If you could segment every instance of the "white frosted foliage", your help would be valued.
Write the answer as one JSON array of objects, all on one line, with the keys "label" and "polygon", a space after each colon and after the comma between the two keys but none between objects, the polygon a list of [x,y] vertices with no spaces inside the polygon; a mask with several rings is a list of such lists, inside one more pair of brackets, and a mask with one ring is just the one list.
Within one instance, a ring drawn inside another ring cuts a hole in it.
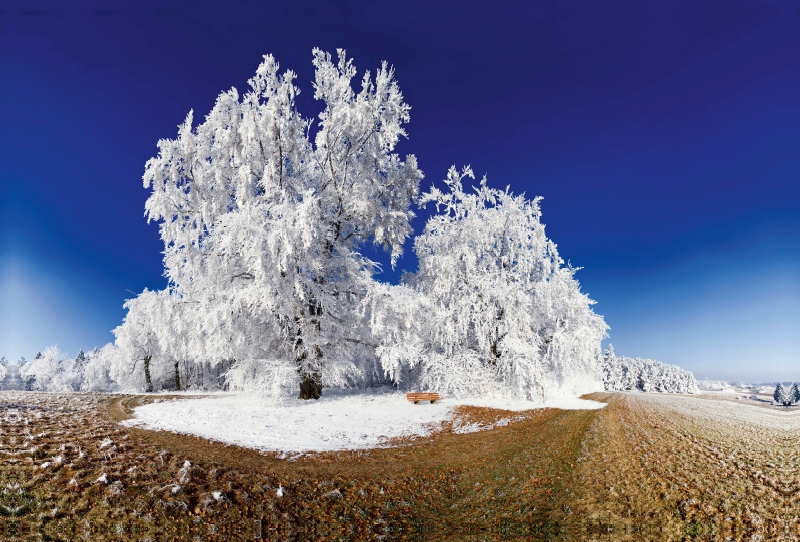
[{"label": "white frosted foliage", "polygon": [[[357,70],[342,50],[337,63],[325,52],[314,50],[315,97],[325,105],[316,125],[295,110],[294,73],[280,71],[274,58],[266,55],[244,96],[234,89],[221,94],[205,121],[194,127],[192,113],[180,127],[177,139],[159,141],[159,155],[147,162],[144,183],[153,191],[146,204],[147,218],[160,222],[171,307],[141,306],[141,310],[158,310],[171,314],[178,323],[159,322],[156,333],[166,335],[150,345],[127,343],[141,360],[143,348],[152,350],[156,368],[181,360],[203,360],[213,365],[224,359],[232,365],[228,380],[233,386],[272,390],[307,383],[313,397],[315,386],[345,386],[364,378],[363,352],[368,334],[362,303],[374,282],[375,264],[359,252],[369,242],[389,250],[393,262],[402,252],[402,243],[411,235],[411,202],[417,195],[421,174],[412,155],[402,159],[393,152],[410,114],[390,68],[384,63],[373,76],[365,73],[358,92],[351,86]],[[133,303],[118,338],[134,323],[139,306]]]},{"label": "white frosted foliage", "polygon": [[[387,63],[355,80],[358,70],[340,49],[336,58],[315,48],[313,89],[322,111],[316,119],[305,117],[296,109],[295,73],[281,70],[275,58],[266,55],[243,93],[234,88],[220,94],[206,118],[196,120],[191,110],[173,138],[158,141],[158,154],[146,162],[143,183],[150,192],[144,215],[159,224],[167,288],[159,291],[146,290],[126,303],[127,316],[114,331],[115,343],[71,359],[52,346],[30,363],[0,363],[0,379],[15,387],[51,391],[253,390],[276,399],[300,391],[300,398],[319,398],[324,388],[395,386],[402,390],[434,390],[447,397],[520,399],[540,404],[603,389],[696,390],[692,374],[649,360],[603,357],[600,346],[608,327],[574,276],[578,270],[563,260],[541,221],[540,199],[490,187],[485,178],[476,187],[464,188],[464,179],[475,179],[470,168],[449,170],[444,186],[420,195],[421,172],[413,155],[402,157],[395,152],[411,112]],[[369,244],[383,249],[394,267],[412,233],[413,205],[436,207],[413,245],[420,267],[396,286],[376,281],[379,265],[364,255]]]},{"label": "white frosted foliage", "polygon": [[469,167],[460,173],[452,167],[446,180],[447,193],[434,188],[422,196],[421,203],[434,203],[437,210],[415,242],[420,272],[406,277],[408,285],[384,290],[387,326],[379,352],[383,365],[395,380],[406,378],[412,386],[458,395],[508,394],[540,402],[562,395],[573,395],[602,389],[595,367],[607,326],[591,309],[592,301],[582,292],[571,268],[559,256],[555,244],[546,237],[540,218],[539,198],[533,200],[489,187],[485,179],[472,191],[464,191],[461,180],[474,177]]},{"label": "white frosted foliage", "polygon": [[687,393],[694,394],[701,392],[693,374],[689,371],[680,367],[649,359],[622,357],[617,357],[611,344],[601,360],[601,367],[605,389],[611,391],[637,390],[647,392]]}]

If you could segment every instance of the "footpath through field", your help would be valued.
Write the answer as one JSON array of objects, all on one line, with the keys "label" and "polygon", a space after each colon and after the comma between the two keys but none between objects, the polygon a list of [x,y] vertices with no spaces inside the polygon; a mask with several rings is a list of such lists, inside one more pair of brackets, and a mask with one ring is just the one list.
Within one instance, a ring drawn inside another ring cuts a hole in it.
[{"label": "footpath through field", "polygon": [[[123,427],[118,422],[130,416],[130,408],[153,398],[94,394],[49,394],[0,392],[0,540],[376,540],[680,540],[688,538],[746,540],[791,539],[798,536],[798,419],[777,411],[708,398],[635,394],[595,394],[592,398],[610,403],[606,409],[588,411],[548,409],[528,411],[514,423],[481,432],[460,434],[445,427],[439,433],[389,448],[324,452],[289,459],[182,435]],[[490,424],[510,413],[486,408],[458,407],[462,423]]]},{"label": "footpath through field", "polygon": [[600,413],[584,442],[584,450],[573,482],[580,489],[571,507],[572,519],[565,522],[571,535],[578,539],[592,539],[593,535],[607,539],[630,540],[682,540],[690,537],[705,540],[797,540],[800,533],[800,504],[797,499],[800,488],[800,456],[797,442],[800,435],[800,417],[790,412],[744,404],[734,400],[652,394],[628,394],[611,396],[609,406]]}]

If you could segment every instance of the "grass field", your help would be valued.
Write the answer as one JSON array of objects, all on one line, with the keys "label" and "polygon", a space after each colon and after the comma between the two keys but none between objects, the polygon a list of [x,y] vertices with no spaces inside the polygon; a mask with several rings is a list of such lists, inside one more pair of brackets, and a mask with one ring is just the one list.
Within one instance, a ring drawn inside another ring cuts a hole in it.
[{"label": "grass field", "polygon": [[[181,435],[123,428],[117,422],[129,416],[130,408],[152,398],[87,394],[69,395],[1,392],[3,422],[0,443],[0,538],[11,540],[475,540],[777,540],[798,538],[798,463],[796,422],[781,412],[708,398],[635,394],[595,394],[591,398],[610,403],[606,409],[590,411],[535,410],[525,412],[516,423],[479,433],[457,434],[447,428],[432,437],[397,443],[396,447],[353,452],[326,452],[287,459]],[[487,424],[510,414],[500,410],[459,406],[460,420]],[[285,496],[275,495],[281,485]]]}]

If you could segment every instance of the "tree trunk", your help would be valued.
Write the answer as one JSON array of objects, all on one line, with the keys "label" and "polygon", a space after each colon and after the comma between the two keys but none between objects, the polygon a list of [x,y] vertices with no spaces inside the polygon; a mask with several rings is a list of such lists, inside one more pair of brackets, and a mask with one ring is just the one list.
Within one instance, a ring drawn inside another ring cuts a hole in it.
[{"label": "tree trunk", "polygon": [[[304,350],[297,356],[296,361],[301,378],[299,398],[304,400],[311,399],[320,399],[322,392],[321,375],[315,371],[309,371],[304,362],[307,358],[307,352]],[[302,347],[302,338],[298,337],[296,340],[296,348]],[[315,346],[317,357],[321,357],[321,351],[319,347]]]},{"label": "tree trunk", "polygon": [[499,326],[495,328],[495,332],[490,349],[490,358],[489,362],[491,366],[496,366],[501,354],[499,346],[500,338]]},{"label": "tree trunk", "polygon": [[[492,366],[496,366],[498,361],[501,356],[501,351],[499,345],[505,335],[504,333],[502,337],[499,330],[499,324],[496,326],[494,335],[490,349],[490,358],[489,362]],[[499,313],[496,319],[498,322],[503,320],[504,316],[504,309],[500,309]]]},{"label": "tree trunk", "polygon": [[181,387],[181,384],[179,368],[179,363],[177,360],[174,362],[175,380],[175,387],[176,391],[180,391]]},{"label": "tree trunk", "polygon": [[302,380],[300,384],[300,393],[299,398],[304,400],[311,399],[319,399],[322,394],[322,388],[320,376],[318,373],[302,373]]},{"label": "tree trunk", "polygon": [[[299,398],[304,400],[311,399],[319,399],[322,394],[322,389],[321,376],[317,370],[309,369],[305,361],[309,357],[304,344],[300,323],[301,319],[295,316],[295,321],[297,328],[295,339],[296,365],[301,376],[300,391]],[[322,306],[312,299],[309,303],[309,313],[313,316],[317,316],[322,314]],[[318,362],[314,365],[318,368],[322,357],[322,351],[318,345],[313,345],[313,349]],[[316,327],[316,331],[320,332],[320,320],[315,318],[310,321],[311,325]]]},{"label": "tree trunk", "polygon": [[150,371],[150,366],[151,356],[147,356],[143,358],[146,383],[146,392],[152,392],[153,390]]}]

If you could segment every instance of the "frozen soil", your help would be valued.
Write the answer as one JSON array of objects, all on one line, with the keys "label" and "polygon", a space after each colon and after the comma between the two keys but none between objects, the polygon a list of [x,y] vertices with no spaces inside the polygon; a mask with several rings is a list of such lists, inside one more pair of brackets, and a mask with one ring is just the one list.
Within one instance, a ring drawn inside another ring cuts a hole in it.
[{"label": "frozen soil", "polygon": [[294,540],[441,539],[444,533],[485,533],[504,528],[506,520],[514,522],[513,532],[554,534],[551,510],[579,452],[581,440],[598,411],[546,409],[512,413],[483,407],[458,407],[458,425],[490,425],[513,416],[516,421],[491,430],[462,434],[446,426],[430,437],[396,442],[397,446],[370,450],[323,452],[289,458],[184,435],[123,427],[119,422],[130,417],[131,409],[156,398],[91,394],[63,395],[2,391],[0,401],[3,420],[0,447],[0,539],[39,540]]},{"label": "frozen soil", "polygon": [[[349,451],[331,451],[288,457],[178,434],[125,427],[118,422],[130,418],[132,409],[156,398],[94,394],[63,395],[0,391],[0,539],[7,540],[460,540],[791,540],[798,537],[800,455],[796,446],[800,418],[789,413],[710,398],[640,394],[595,394],[590,398],[610,403],[600,411],[546,409],[512,412],[489,408],[460,406],[452,424],[425,438],[398,440],[395,447]],[[463,434],[455,430],[463,425],[496,426],[489,430]]]}]

